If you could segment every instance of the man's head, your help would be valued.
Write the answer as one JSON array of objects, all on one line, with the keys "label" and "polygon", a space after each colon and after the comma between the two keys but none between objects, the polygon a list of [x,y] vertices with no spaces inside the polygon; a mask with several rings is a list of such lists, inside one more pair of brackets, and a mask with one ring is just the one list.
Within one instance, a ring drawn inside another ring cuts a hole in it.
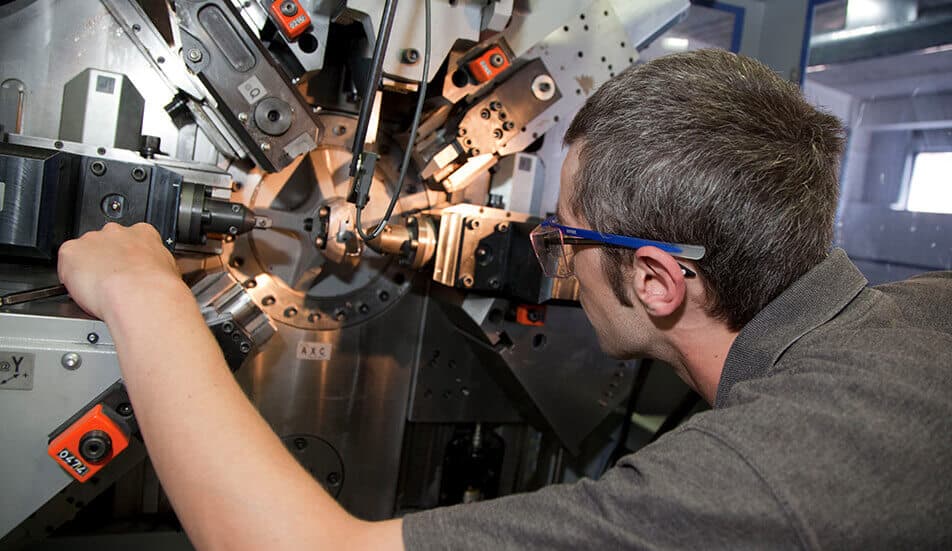
[{"label": "man's head", "polygon": [[[839,120],[808,105],[798,89],[755,60],[718,50],[704,50],[665,57],[627,70],[598,89],[578,113],[564,137],[569,146],[559,207],[561,217],[599,231],[706,247],[706,256],[695,264],[702,290],[697,308],[735,332],[804,273],[824,259],[831,245],[838,190],[837,177],[843,138]],[[671,258],[653,248],[635,251],[601,247],[576,254],[577,263],[585,257],[585,268],[576,267],[585,300],[585,286],[603,285],[618,304],[585,304],[590,317],[604,316],[615,324],[613,309],[638,303],[655,324],[673,323],[690,304],[675,263],[662,264]],[[581,272],[602,271],[602,283]],[[654,300],[659,296],[675,305]],[[635,328],[617,327],[612,332]]]}]

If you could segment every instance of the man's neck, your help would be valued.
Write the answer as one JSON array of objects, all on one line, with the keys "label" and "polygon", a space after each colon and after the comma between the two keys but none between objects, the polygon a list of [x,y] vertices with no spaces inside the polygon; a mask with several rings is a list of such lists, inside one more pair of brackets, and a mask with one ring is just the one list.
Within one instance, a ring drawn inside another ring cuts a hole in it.
[{"label": "man's neck", "polygon": [[714,403],[718,387],[728,353],[738,333],[731,330],[722,323],[706,317],[696,323],[670,331],[667,337],[674,352],[673,357],[668,360],[683,379],[710,404]]}]

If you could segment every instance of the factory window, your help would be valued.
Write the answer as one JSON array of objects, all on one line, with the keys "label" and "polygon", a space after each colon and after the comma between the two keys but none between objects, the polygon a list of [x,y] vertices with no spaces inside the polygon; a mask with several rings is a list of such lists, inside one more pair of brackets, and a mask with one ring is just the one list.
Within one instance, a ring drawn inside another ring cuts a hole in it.
[{"label": "factory window", "polygon": [[952,152],[920,152],[915,155],[908,186],[908,198],[905,210],[917,212],[946,213],[952,214],[952,168]]}]

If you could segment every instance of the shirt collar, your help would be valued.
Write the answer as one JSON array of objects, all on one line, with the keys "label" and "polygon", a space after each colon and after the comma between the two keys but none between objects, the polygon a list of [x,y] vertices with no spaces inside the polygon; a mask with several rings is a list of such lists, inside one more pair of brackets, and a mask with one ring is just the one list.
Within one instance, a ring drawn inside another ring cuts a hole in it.
[{"label": "shirt collar", "polygon": [[791,345],[808,332],[832,319],[865,288],[867,281],[842,249],[837,248],[823,261],[809,271],[772,301],[740,331],[727,356],[718,387],[714,408],[725,406],[732,386],[736,383],[766,375],[777,360]]}]

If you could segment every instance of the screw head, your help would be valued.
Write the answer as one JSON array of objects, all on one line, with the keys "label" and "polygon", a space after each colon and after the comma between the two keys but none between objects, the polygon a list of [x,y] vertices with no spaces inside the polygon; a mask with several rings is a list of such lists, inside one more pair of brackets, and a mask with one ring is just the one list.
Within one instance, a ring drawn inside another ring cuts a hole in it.
[{"label": "screw head", "polygon": [[91,333],[88,333],[86,338],[87,340],[90,344],[94,344],[98,343],[99,337],[98,333],[93,332],[89,332]]},{"label": "screw head", "polygon": [[491,55],[489,61],[492,66],[497,68],[502,66],[505,61],[501,54],[496,53],[496,54]]},{"label": "screw head", "polygon": [[238,120],[243,123],[247,122],[249,118],[248,114],[244,112],[240,112],[237,116]]},{"label": "screw head", "polygon": [[120,416],[127,417],[133,415],[133,410],[131,404],[125,402],[117,405],[116,411]]},{"label": "screw head", "polygon": [[194,48],[187,50],[187,56],[190,61],[194,63],[200,62],[204,58],[202,53],[199,49]]},{"label": "screw head", "polygon": [[271,147],[269,143],[265,142],[260,144],[260,148],[263,152],[267,152],[270,151]]},{"label": "screw head", "polygon": [[298,8],[296,2],[289,0],[282,3],[280,7],[280,10],[282,14],[288,17],[292,17],[298,13]]},{"label": "screw head", "polygon": [[146,176],[146,170],[141,167],[136,167],[132,169],[131,175],[134,180],[140,182],[145,180]]},{"label": "screw head", "polygon": [[106,165],[101,161],[97,160],[97,161],[92,162],[90,166],[90,170],[94,175],[98,176],[102,176],[106,171]]},{"label": "screw head", "polygon": [[109,205],[109,209],[114,212],[118,212],[121,208],[121,204],[117,199],[113,199],[110,203]]},{"label": "screw head", "polygon": [[403,50],[401,59],[403,63],[408,64],[415,64],[419,61],[420,57],[419,51],[413,48],[410,48]]},{"label": "screw head", "polygon": [[69,370],[73,370],[77,369],[81,366],[82,362],[80,355],[74,352],[68,352],[62,356],[61,361],[61,365],[65,368]]}]

